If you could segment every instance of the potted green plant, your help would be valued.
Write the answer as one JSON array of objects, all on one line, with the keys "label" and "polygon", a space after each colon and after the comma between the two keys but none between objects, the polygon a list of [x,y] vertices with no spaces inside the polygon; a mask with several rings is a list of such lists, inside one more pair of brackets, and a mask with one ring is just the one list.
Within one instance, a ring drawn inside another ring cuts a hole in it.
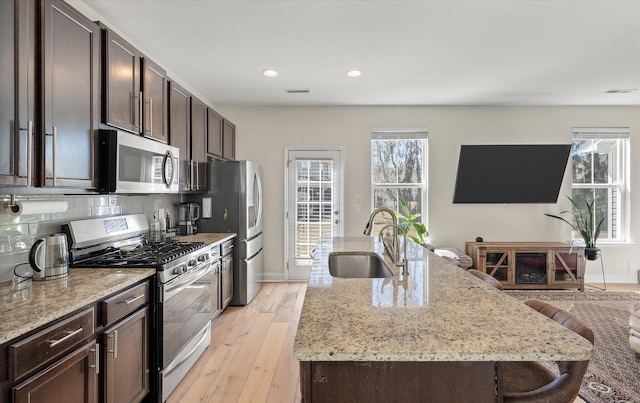
[{"label": "potted green plant", "polygon": [[[585,255],[588,260],[596,260],[600,254],[600,249],[595,245],[600,232],[601,227],[604,221],[604,217],[599,220],[596,225],[595,221],[594,206],[595,200],[586,201],[584,206],[579,206],[571,197],[567,196],[573,207],[573,211],[562,211],[559,215],[549,214],[544,215],[561,220],[570,225],[573,230],[580,234],[585,244]],[[573,223],[560,215],[567,213],[573,214]]]},{"label": "potted green plant", "polygon": [[416,220],[422,215],[420,214],[412,214],[409,208],[404,200],[400,199],[400,211],[395,212],[398,219],[398,227],[401,229],[402,233],[406,233],[408,238],[409,238],[416,243],[423,246],[428,247],[427,243],[427,239],[429,235],[425,224]]}]

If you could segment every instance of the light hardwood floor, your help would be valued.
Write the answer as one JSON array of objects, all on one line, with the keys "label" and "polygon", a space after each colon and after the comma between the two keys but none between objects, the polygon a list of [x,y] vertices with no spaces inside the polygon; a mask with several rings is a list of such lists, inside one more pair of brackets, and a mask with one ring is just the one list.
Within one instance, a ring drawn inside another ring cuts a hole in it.
[{"label": "light hardwood floor", "polygon": [[[298,363],[293,356],[292,348],[307,283],[266,283],[253,301],[247,307],[230,307],[221,315],[213,326],[212,343],[189,373],[182,381],[168,400],[169,403],[189,402],[254,402],[295,403],[300,402],[299,368]],[[607,284],[607,291],[640,291],[640,284]],[[595,290],[587,286],[587,291]],[[576,403],[584,401],[577,399]]]}]

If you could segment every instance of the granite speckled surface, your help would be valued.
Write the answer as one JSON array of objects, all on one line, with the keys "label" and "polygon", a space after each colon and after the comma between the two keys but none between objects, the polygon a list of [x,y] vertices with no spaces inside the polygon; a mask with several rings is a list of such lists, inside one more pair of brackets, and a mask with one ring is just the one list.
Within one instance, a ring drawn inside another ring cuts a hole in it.
[{"label": "granite speckled surface", "polygon": [[391,278],[361,279],[347,279],[331,277],[327,265],[328,254],[334,251],[374,251],[381,255],[382,247],[373,236],[352,238],[335,238],[321,241],[317,247],[294,344],[294,357],[302,361],[444,361],[583,360],[591,357],[592,346],[588,341],[504,293],[494,288],[422,247],[410,242],[409,276],[402,276],[400,268],[390,265],[396,274]]},{"label": "granite speckled surface", "polygon": [[199,234],[184,236],[180,236],[176,239],[179,241],[186,242],[204,242],[211,245],[216,243],[220,243],[232,238],[238,234],[232,233],[197,233]]},{"label": "granite speckled surface", "polygon": [[156,269],[70,268],[68,276],[59,279],[44,281],[34,281],[28,280],[17,285],[10,281],[0,283],[0,298],[2,309],[0,313],[0,344],[4,343],[110,295],[115,293],[154,275]]}]

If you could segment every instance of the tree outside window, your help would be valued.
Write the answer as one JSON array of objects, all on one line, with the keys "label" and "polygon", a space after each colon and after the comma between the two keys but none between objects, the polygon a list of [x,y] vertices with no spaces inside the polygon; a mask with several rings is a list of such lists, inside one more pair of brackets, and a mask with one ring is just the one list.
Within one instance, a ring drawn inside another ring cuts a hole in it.
[{"label": "tree outside window", "polygon": [[[423,222],[422,218],[426,217],[425,195],[426,183],[426,132],[373,132],[371,142],[371,164],[372,202],[373,208],[384,207],[390,208],[396,211],[400,211],[400,200],[404,201],[412,214],[422,214],[418,221]],[[372,232],[376,234],[381,225],[376,225]]]}]

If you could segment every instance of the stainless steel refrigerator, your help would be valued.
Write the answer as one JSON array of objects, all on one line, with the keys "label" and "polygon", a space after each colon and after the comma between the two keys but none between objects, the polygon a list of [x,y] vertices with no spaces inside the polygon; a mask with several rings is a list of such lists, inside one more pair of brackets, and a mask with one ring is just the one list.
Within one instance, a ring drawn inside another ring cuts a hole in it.
[{"label": "stainless steel refrigerator", "polygon": [[[257,163],[248,161],[209,162],[208,173],[208,189],[205,194],[193,195],[189,199],[195,198],[202,206],[201,217],[198,224],[198,232],[230,232],[237,233],[234,260],[233,295],[230,305],[246,305],[253,299],[262,286],[263,270],[262,213],[262,168]],[[211,204],[211,218],[205,218],[207,211],[203,198],[210,198]]]}]

